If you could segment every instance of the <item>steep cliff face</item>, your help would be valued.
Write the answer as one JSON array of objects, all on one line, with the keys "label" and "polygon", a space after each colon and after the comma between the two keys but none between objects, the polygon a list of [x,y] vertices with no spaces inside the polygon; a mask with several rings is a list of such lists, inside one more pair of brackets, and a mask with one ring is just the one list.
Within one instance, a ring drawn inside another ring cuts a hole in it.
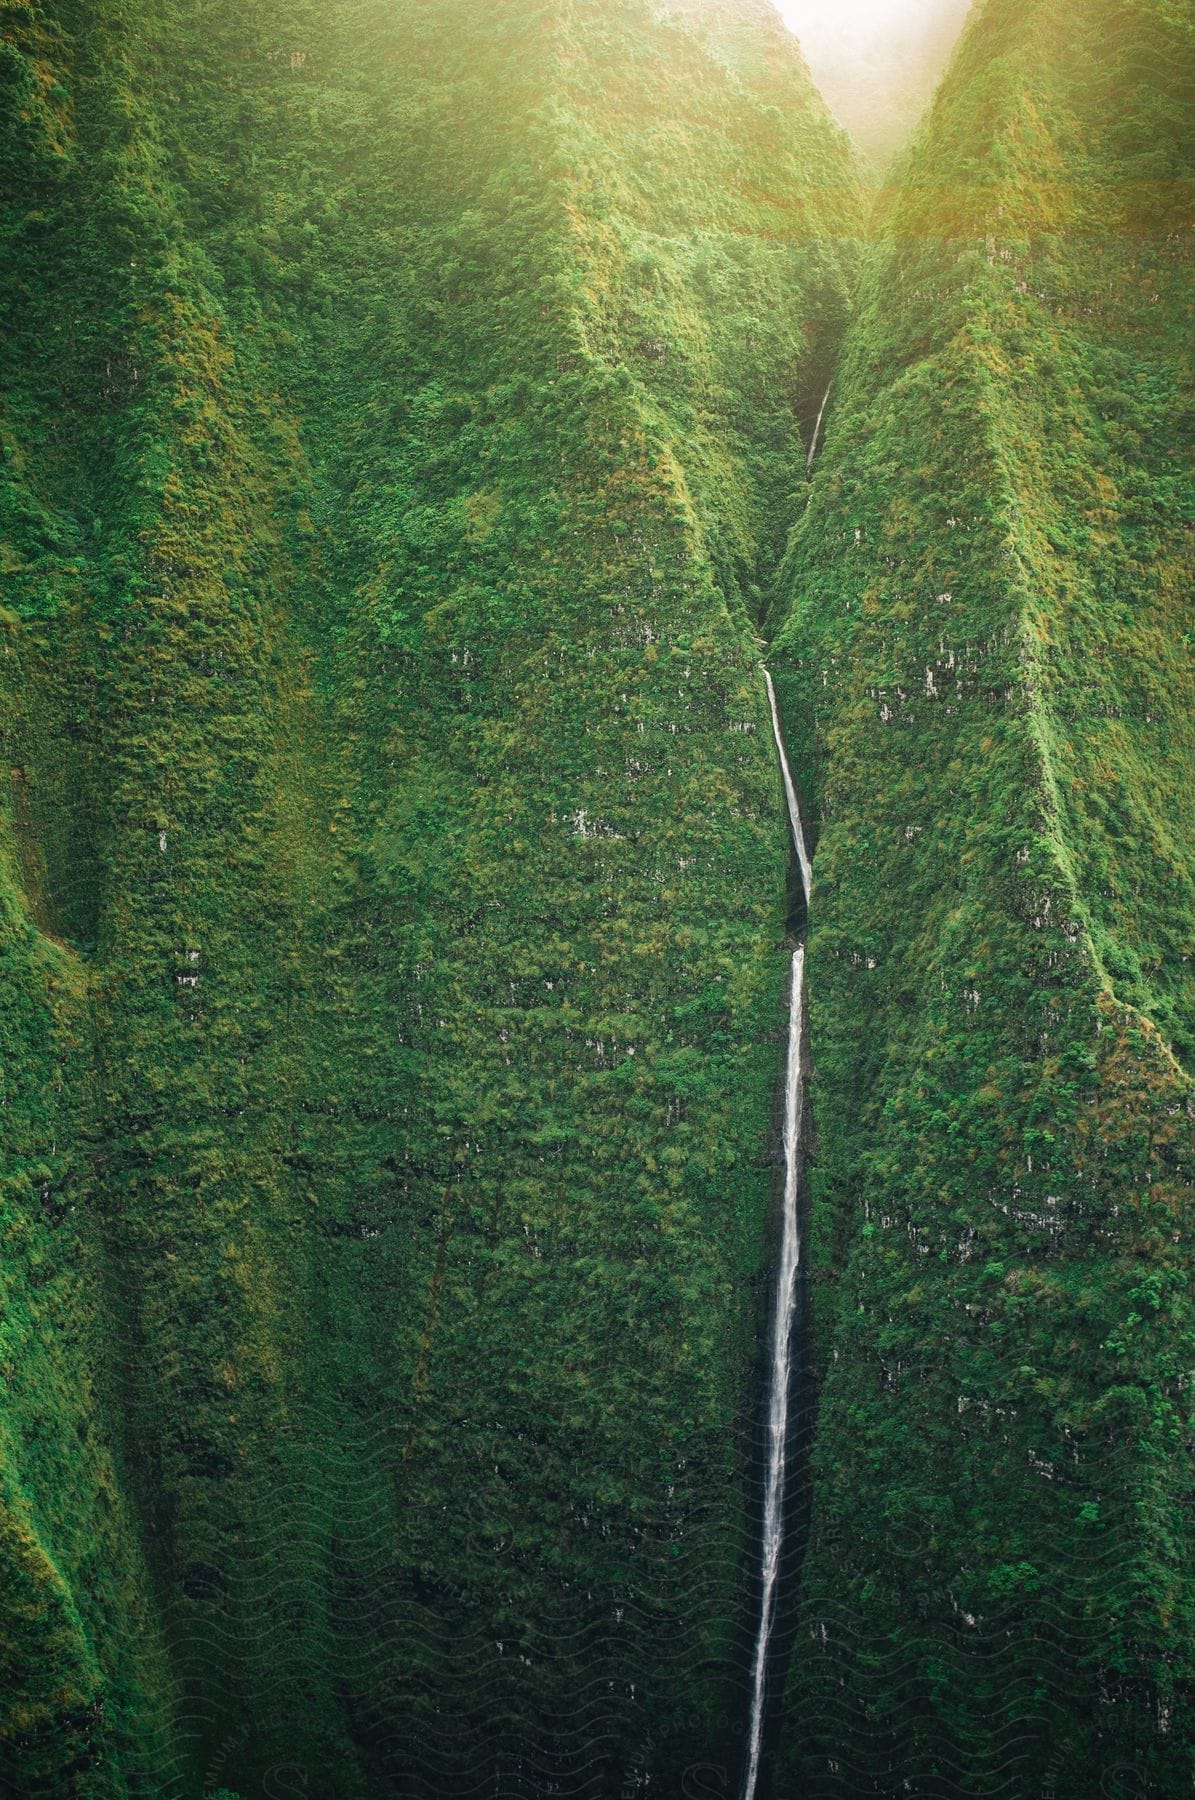
[{"label": "steep cliff face", "polygon": [[1189,527],[1191,18],[1169,4],[1051,6],[991,0],[972,23],[898,192],[887,194],[811,503],[790,552],[775,668],[791,744],[819,831],[809,976],[820,1149],[812,1179],[817,1353],[823,1380],[813,1469],[814,1527],[795,1640],[776,1792],[891,1794],[903,1780],[916,1792],[1182,1793],[1190,1782],[1190,1594],[1185,1497],[1191,1326],[1185,1243],[1191,1180],[1193,768]]},{"label": "steep cliff face", "polygon": [[4,741],[3,822],[0,826],[0,1216],[3,1222],[0,1447],[0,1686],[4,1693],[0,1782],[5,1793],[127,1792],[116,1762],[127,1759],[129,1777],[169,1750],[164,1733],[170,1684],[124,1467],[114,1444],[113,1372],[104,1353],[111,1336],[91,1177],[99,1159],[93,997],[86,948],[94,942],[96,849],[90,761],[82,742],[95,695],[82,660],[92,509],[82,497],[76,384],[99,379],[75,301],[70,217],[78,138],[67,74],[71,49],[61,26],[23,7],[5,9],[0,57],[0,282],[5,323],[0,421],[1,716]]},{"label": "steep cliff face", "polygon": [[665,1783],[723,1747],[741,1692],[752,1356],[783,986],[785,838],[755,634],[846,310],[857,203],[848,153],[769,9],[574,5],[142,6],[3,7],[3,492],[5,1232],[12,1282],[5,1319],[5,1676],[0,1781],[16,1793],[115,1795],[306,1784],[313,1793],[606,1790],[632,1770]]},{"label": "steep cliff face", "polygon": [[[288,0],[0,2],[0,1197],[5,1285],[0,1323],[0,1790],[18,1795],[387,1794],[691,1792],[732,1777],[746,1712],[757,1491],[749,1472],[783,1020],[787,836],[759,661],[768,604],[786,736],[818,841],[808,969],[816,1151],[811,1170],[813,1512],[772,1765],[775,1794],[1187,1792],[1191,1629],[1186,1514],[1193,888],[1189,497],[1190,19],[1172,0],[985,0],[898,186],[883,196],[858,315],[847,325],[860,215],[849,153],[765,0]],[[831,431],[809,488],[805,461],[832,375]]]}]

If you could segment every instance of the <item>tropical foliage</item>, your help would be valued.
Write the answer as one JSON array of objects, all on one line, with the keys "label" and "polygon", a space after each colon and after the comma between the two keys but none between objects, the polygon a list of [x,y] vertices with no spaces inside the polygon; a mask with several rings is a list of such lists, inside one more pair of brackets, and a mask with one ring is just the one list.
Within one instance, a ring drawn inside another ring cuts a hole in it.
[{"label": "tropical foliage", "polygon": [[50,1797],[691,1793],[735,1777],[754,1615],[758,1345],[766,1316],[789,914],[787,831],[760,665],[766,647],[818,849],[809,967],[813,1116],[806,1402],[817,1389],[805,1570],[791,1613],[775,1794],[993,1793],[1028,1776],[1078,1800],[1133,1769],[1161,1795],[1188,1791],[1190,1596],[1184,1555],[1193,891],[1189,495],[1190,20],[1175,0],[985,0],[866,247],[854,157],[767,0],[210,0],[0,0],[0,1376],[0,1792]]}]

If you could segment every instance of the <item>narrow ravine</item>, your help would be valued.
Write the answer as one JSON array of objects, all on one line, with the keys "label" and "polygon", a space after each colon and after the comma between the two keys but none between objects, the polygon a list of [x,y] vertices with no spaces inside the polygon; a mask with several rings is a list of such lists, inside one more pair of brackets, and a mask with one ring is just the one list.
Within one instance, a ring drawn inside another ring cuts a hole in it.
[{"label": "narrow ravine", "polygon": [[[765,1498],[761,1544],[760,1613],[753,1660],[750,1723],[743,1800],[755,1800],[761,1763],[770,1647],[776,1615],[784,1534],[794,1328],[801,1249],[798,1208],[803,1116],[801,1052],[804,1017],[804,942],[799,942],[792,952],[789,1001],[783,1134],[785,1172],[780,1263],[773,1316]],[[795,789],[786,755],[772,679],[766,668],[764,672],[793,845],[808,905],[813,876]]]}]

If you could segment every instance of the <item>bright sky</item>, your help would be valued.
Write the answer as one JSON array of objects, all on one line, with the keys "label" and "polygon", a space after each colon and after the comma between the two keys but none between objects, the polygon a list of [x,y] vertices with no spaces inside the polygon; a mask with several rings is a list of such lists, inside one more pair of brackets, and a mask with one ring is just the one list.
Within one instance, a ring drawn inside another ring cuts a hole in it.
[{"label": "bright sky", "polygon": [[967,13],[969,0],[773,0],[801,44],[814,77],[831,108],[878,166],[906,138],[929,100]]},{"label": "bright sky", "polygon": [[905,21],[918,25],[926,13],[925,0],[773,0],[782,16],[797,35],[810,26],[824,30],[827,25],[848,29],[853,33],[873,32],[887,34],[887,28]]}]

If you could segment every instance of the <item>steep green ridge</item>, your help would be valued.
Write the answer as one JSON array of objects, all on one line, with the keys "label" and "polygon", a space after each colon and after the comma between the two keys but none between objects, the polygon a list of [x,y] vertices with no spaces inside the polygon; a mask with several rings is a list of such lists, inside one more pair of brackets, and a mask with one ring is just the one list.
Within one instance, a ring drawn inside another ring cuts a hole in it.
[{"label": "steep green ridge", "polygon": [[1,1789],[22,1795],[266,1792],[609,1792],[650,1773],[665,1793],[698,1761],[726,1762],[741,1695],[751,1508],[746,1456],[783,984],[785,836],[755,636],[846,312],[858,208],[849,156],[778,21],[763,3],[653,10],[639,0],[251,5],[7,0],[0,10],[2,716],[7,764],[2,850],[5,1245]]},{"label": "steep green ridge", "polygon": [[[860,213],[849,153],[766,0],[213,0],[0,0],[0,1217],[0,1791],[21,1796],[619,1794],[728,1787],[745,1710],[757,1496],[750,1471],[783,1020],[786,830],[758,662],[767,605],[789,745],[819,841],[808,976],[817,1137],[811,1173],[813,1504],[772,1771],[774,1794],[1186,1794],[1191,1780],[1188,1452],[1193,863],[1189,504],[1192,23],[1178,0],[985,0],[897,186],[883,194],[859,312],[847,326]],[[809,490],[805,453],[832,374],[831,431]]]},{"label": "steep green ridge", "polygon": [[[138,1762],[132,1743],[162,1752],[169,1681],[121,1460],[114,1450],[100,1250],[89,1196],[97,1151],[94,1020],[89,972],[80,948],[95,932],[94,843],[87,761],[78,750],[92,695],[77,662],[90,509],[70,507],[80,479],[67,419],[75,359],[66,353],[71,263],[66,212],[76,143],[61,27],[20,7],[3,15],[0,268],[5,322],[0,430],[0,565],[4,572],[0,682],[5,804],[0,836],[0,1038],[4,1287],[0,1331],[3,1581],[0,1590],[0,1690],[5,1694],[0,1785],[16,1794],[91,1792],[91,1770],[127,1755],[130,1775]],[[96,1791],[127,1792],[117,1777]]]},{"label": "steep green ridge", "polygon": [[811,1180],[820,1405],[812,1468],[813,1514],[774,1790],[814,1794],[1187,1793],[1192,1776],[1189,1467],[1191,1085],[1195,806],[1190,593],[1191,13],[1167,0],[1089,0],[1064,10],[1030,0],[989,0],[971,24],[898,190],[887,194],[839,384],[831,433],[782,580],[775,681],[818,836],[809,979],[819,1149]]}]

